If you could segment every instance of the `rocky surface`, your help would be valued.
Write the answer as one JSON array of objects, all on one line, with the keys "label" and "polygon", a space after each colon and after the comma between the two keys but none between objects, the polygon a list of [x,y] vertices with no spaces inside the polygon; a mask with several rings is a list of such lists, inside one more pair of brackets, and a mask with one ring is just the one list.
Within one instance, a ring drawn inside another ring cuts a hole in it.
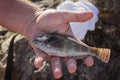
[{"label": "rocky surface", "polygon": [[[91,32],[89,32],[84,40],[84,42],[91,46],[100,47],[106,47],[111,49],[111,55],[110,62],[106,64],[99,61],[100,60],[95,59],[94,58],[95,62],[94,66],[90,67],[85,66],[83,62],[80,60],[77,61],[78,65],[78,70],[73,74],[69,74],[66,69],[64,62],[63,63],[63,77],[60,79],[58,80],[120,80],[120,20],[119,22],[120,17],[119,12],[120,14],[120,7],[119,5],[120,1],[118,0],[94,0],[93,3],[100,9],[99,20],[97,24],[96,23],[96,27],[95,31]],[[22,36],[20,35],[16,37],[14,48],[14,66],[12,74],[12,80],[55,80],[53,76],[51,71],[51,67],[49,61],[49,59],[45,62],[43,68],[38,70],[34,68],[34,53],[28,42],[29,41]],[[2,27],[0,27],[0,80],[4,80],[5,69],[6,67],[7,61],[6,61],[8,50],[9,43],[12,37],[15,33],[11,32],[7,30]],[[36,1],[38,0],[33,0],[39,7],[43,8],[43,10],[50,8],[54,8],[64,0],[42,0]]]}]

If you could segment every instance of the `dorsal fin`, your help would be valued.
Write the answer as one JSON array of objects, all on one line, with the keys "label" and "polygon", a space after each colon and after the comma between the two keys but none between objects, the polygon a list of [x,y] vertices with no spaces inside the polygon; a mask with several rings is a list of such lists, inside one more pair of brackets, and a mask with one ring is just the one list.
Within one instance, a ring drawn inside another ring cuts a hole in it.
[{"label": "dorsal fin", "polygon": [[75,38],[77,39],[70,37],[68,37],[68,39],[75,42],[84,46],[89,47],[89,46],[80,40],[81,39]]}]

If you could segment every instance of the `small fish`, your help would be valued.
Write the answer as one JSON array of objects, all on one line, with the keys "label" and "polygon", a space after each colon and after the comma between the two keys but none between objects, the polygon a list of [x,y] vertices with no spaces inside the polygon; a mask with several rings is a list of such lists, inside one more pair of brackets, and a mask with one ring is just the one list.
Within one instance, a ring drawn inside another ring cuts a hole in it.
[{"label": "small fish", "polygon": [[46,34],[41,34],[37,36],[37,37],[33,39],[33,43],[36,44],[34,45],[43,51],[50,55],[62,57],[66,57],[75,58],[75,59],[77,58],[81,58],[89,55],[90,56],[96,57],[97,58],[106,63],[109,61],[110,55],[110,49],[103,48],[99,48],[91,47],[81,41],[78,42],[76,39],[68,35],[66,35],[55,33],[44,33]]}]

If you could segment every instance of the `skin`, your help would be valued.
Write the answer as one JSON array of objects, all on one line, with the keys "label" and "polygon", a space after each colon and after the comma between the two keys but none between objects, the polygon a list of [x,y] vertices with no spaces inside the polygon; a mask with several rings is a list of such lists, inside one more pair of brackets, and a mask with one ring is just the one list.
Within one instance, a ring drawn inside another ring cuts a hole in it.
[{"label": "skin", "polygon": [[[46,11],[42,11],[35,5],[27,1],[23,0],[0,0],[0,25],[1,25],[10,30],[21,34],[25,36],[29,39],[30,43],[33,48],[36,55],[35,62],[35,66],[36,68],[40,68],[41,67],[43,63],[49,55],[48,55],[42,51],[36,48],[31,42],[32,40],[37,34],[49,32],[55,32],[57,31],[59,33],[66,34],[74,36],[70,28],[69,22],[83,22],[89,20],[91,17],[92,19],[93,13],[91,12],[80,12],[64,11],[50,10]],[[59,57],[51,57],[51,64],[54,77],[57,79],[62,77],[62,69],[61,58]],[[65,62],[69,73],[74,73],[77,69],[77,64],[75,60],[73,59],[71,59],[65,58]],[[87,66],[92,66],[94,63],[93,58],[90,56],[88,56],[84,58],[83,61]]]}]

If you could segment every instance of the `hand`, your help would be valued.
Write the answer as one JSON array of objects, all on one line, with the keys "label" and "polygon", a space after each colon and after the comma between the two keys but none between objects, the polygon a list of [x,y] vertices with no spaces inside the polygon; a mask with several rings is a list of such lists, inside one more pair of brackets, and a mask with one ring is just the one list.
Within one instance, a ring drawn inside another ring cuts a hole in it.
[{"label": "hand", "polygon": [[[70,27],[69,22],[83,22],[89,20],[93,16],[92,12],[80,12],[64,11],[48,10],[43,12],[35,19],[34,24],[32,23],[34,25],[29,26],[27,31],[30,41],[37,35],[42,33],[51,32],[55,32],[57,31],[58,33],[67,34],[73,36],[74,36],[72,32]],[[52,57],[51,60],[52,69],[54,77],[56,78],[60,78],[62,75],[62,69],[60,59],[60,57]],[[34,50],[36,54],[35,63],[36,68],[40,68],[45,60],[49,55],[48,55],[42,51],[38,49],[34,46],[35,45],[31,43]],[[65,57],[65,60],[69,73],[74,73],[76,71],[77,67],[76,61],[73,59],[66,59]],[[93,58],[89,56],[83,59],[84,63],[88,66],[92,66],[94,63]]]}]

